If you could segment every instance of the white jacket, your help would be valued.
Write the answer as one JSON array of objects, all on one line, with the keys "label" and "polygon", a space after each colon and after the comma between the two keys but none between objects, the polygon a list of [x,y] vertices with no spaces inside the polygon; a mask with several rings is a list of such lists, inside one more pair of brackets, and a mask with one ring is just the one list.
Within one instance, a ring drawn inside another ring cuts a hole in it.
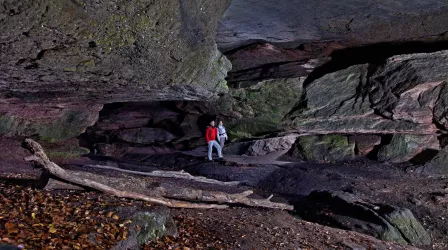
[{"label": "white jacket", "polygon": [[219,140],[222,138],[226,138],[227,141],[228,139],[228,138],[225,127],[223,126],[218,126],[218,136]]}]

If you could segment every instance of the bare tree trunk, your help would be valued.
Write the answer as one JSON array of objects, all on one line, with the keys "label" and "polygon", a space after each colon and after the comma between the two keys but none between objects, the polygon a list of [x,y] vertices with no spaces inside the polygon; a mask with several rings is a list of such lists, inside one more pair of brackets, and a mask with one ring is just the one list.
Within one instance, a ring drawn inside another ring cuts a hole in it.
[{"label": "bare tree trunk", "polygon": [[156,188],[156,190],[151,190],[158,196],[150,196],[134,192],[119,190],[109,186],[87,178],[83,178],[82,176],[68,172],[49,160],[42,148],[38,143],[30,139],[26,139],[23,146],[28,149],[33,155],[24,159],[27,161],[31,161],[37,164],[45,170],[56,177],[76,185],[87,187],[111,194],[118,197],[128,198],[141,200],[170,207],[181,208],[200,208],[204,209],[217,208],[227,208],[227,205],[217,204],[211,204],[195,203],[164,198],[160,196],[165,196],[175,198],[189,200],[223,203],[239,203],[251,206],[255,206],[280,209],[293,210],[292,206],[284,204],[271,202],[270,198],[262,200],[248,198],[253,192],[249,190],[238,194],[230,194],[222,192],[198,190],[185,188],[179,189]]},{"label": "bare tree trunk", "polygon": [[200,176],[194,176],[182,170],[180,171],[160,171],[160,170],[149,172],[145,172],[129,170],[110,166],[98,165],[85,165],[85,167],[113,170],[131,174],[142,175],[146,176],[155,177],[174,178],[190,180],[198,182],[227,186],[236,186],[240,184],[238,181],[224,182]]}]

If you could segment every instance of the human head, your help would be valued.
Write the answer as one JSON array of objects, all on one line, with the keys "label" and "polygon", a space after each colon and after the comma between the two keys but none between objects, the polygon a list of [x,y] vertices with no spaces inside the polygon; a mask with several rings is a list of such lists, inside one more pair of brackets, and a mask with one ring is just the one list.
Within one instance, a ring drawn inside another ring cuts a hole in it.
[{"label": "human head", "polygon": [[211,126],[215,126],[215,121],[213,119],[210,123]]},{"label": "human head", "polygon": [[219,126],[223,126],[223,121],[221,119],[218,124]]}]

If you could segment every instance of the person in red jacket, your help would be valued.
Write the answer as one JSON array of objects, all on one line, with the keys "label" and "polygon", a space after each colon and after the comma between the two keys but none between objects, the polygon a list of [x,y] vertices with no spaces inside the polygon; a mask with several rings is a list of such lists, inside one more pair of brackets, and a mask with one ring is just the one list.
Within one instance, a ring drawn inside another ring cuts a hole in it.
[{"label": "person in red jacket", "polygon": [[206,139],[208,146],[208,160],[211,161],[212,161],[212,155],[213,147],[215,147],[217,149],[219,158],[217,159],[221,160],[223,159],[222,154],[222,149],[216,140],[216,139],[218,136],[218,130],[215,126],[215,121],[211,121],[209,126],[206,129]]}]

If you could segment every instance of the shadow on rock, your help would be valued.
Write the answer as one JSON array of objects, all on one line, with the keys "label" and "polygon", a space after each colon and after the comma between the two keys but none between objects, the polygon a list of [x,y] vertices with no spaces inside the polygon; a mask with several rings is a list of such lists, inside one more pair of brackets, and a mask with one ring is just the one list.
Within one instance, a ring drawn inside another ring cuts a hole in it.
[{"label": "shadow on rock", "polygon": [[358,232],[370,235],[382,240],[393,241],[402,244],[409,244],[421,246],[425,246],[431,244],[431,237],[409,209],[381,204],[375,204],[367,202],[352,194],[345,192],[315,191],[295,204],[297,214],[302,218],[313,222],[329,226]]}]

